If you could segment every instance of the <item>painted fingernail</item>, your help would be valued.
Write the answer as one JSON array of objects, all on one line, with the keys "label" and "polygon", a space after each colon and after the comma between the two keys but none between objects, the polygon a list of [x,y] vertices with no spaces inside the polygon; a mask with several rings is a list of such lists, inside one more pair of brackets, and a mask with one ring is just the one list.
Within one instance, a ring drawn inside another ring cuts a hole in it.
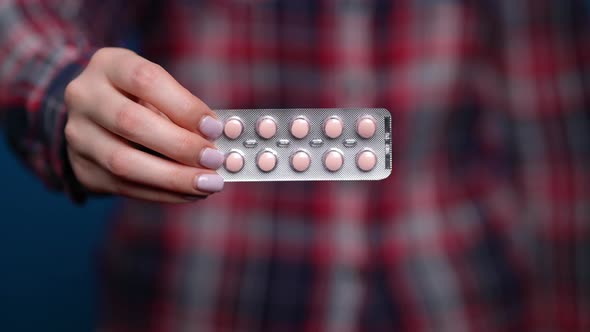
[{"label": "painted fingernail", "polygon": [[222,190],[224,185],[224,181],[222,177],[218,175],[214,174],[206,174],[195,177],[195,189],[206,192],[217,192]]},{"label": "painted fingernail", "polygon": [[223,164],[224,160],[224,154],[218,150],[209,148],[206,148],[202,151],[199,164],[210,169],[217,169]]},{"label": "painted fingernail", "polygon": [[212,139],[217,139],[221,135],[223,130],[223,126],[222,122],[210,116],[205,116],[201,121],[200,125],[200,129],[201,133]]}]

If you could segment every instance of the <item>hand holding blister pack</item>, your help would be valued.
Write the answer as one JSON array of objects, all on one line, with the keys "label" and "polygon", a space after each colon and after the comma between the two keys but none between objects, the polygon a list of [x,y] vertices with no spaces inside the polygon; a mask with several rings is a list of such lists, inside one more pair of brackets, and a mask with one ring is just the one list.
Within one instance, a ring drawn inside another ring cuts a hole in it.
[{"label": "hand holding blister pack", "polygon": [[225,163],[218,171],[226,182],[299,181],[347,181],[380,180],[390,176],[392,167],[391,116],[386,109],[361,108],[349,109],[262,109],[240,110],[216,110],[217,115],[224,124],[223,134],[216,142],[217,148],[225,154]]}]

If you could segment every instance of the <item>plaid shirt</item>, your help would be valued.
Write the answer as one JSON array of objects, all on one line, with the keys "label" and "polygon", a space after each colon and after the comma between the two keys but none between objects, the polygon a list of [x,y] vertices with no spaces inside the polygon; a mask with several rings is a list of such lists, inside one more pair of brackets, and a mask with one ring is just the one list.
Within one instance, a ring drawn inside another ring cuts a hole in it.
[{"label": "plaid shirt", "polygon": [[80,1],[0,0],[0,108],[9,141],[20,156],[51,186],[74,194],[63,154],[63,88],[84,66],[93,47],[135,40],[143,55],[163,65],[184,85],[214,108],[311,107],[387,107],[394,117],[394,171],[389,179],[373,183],[309,183],[227,184],[224,191],[198,203],[181,206],[165,206],[126,200],[121,206],[102,255],[104,301],[101,327],[120,331],[590,331],[590,3],[582,0],[321,0],[125,1]]}]

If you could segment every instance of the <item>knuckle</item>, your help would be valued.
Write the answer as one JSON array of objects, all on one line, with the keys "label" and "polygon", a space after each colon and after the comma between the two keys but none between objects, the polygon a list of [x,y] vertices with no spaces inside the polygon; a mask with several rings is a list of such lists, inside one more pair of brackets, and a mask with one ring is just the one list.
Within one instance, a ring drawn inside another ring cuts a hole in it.
[{"label": "knuckle", "polygon": [[104,47],[106,48],[101,48],[96,51],[91,57],[88,64],[88,68],[99,68],[107,65],[112,62],[115,55],[114,49],[109,47]]},{"label": "knuckle", "polygon": [[68,158],[70,164],[73,172],[77,179],[80,180],[84,175],[85,168],[81,164],[81,157],[76,153],[69,153]]},{"label": "knuckle", "polygon": [[92,174],[92,169],[86,164],[82,158],[76,155],[72,155],[74,156],[70,156],[70,160],[72,167],[74,173],[78,182],[88,190],[93,192],[97,192],[101,191],[100,183],[96,182]]},{"label": "knuckle", "polygon": [[81,184],[87,188],[91,185],[89,179],[88,174],[86,168],[81,165],[78,157],[71,157],[70,160],[73,172],[76,177],[76,178]]},{"label": "knuckle", "polygon": [[96,61],[100,61],[108,57],[112,54],[113,50],[112,48],[108,47],[104,47],[99,49],[92,55],[91,60],[91,62]]},{"label": "knuckle", "polygon": [[91,56],[89,64],[91,66],[95,65],[100,65],[112,63],[114,58],[118,58],[119,59],[123,56],[132,54],[136,54],[132,51],[124,48],[112,47],[104,47],[99,49]]},{"label": "knuckle", "polygon": [[67,121],[64,131],[65,138],[68,145],[72,146],[76,146],[78,142],[80,136],[78,133],[78,129],[77,129],[75,124],[70,120]]},{"label": "knuckle", "polygon": [[68,83],[65,89],[64,94],[64,100],[67,106],[71,108],[75,103],[84,97],[84,89],[81,82],[79,77],[74,79]]},{"label": "knuckle", "polygon": [[97,63],[103,61],[101,60],[107,56],[105,55],[109,53],[107,48],[102,48],[100,49],[99,49],[92,55],[90,59],[89,64],[92,64]]},{"label": "knuckle", "polygon": [[159,65],[143,60],[136,65],[131,74],[131,84],[135,89],[140,90],[144,90],[150,88],[156,79],[160,76],[162,69]]},{"label": "knuckle", "polygon": [[128,155],[128,153],[122,149],[120,149],[112,152],[107,159],[106,164],[106,168],[113,174],[118,177],[125,179],[129,177],[130,169],[130,165]]},{"label": "knuckle", "polygon": [[118,108],[119,109],[115,112],[114,123],[114,131],[123,136],[129,139],[133,138],[137,129],[139,121],[137,114],[137,110],[134,106],[132,102],[128,102]]}]

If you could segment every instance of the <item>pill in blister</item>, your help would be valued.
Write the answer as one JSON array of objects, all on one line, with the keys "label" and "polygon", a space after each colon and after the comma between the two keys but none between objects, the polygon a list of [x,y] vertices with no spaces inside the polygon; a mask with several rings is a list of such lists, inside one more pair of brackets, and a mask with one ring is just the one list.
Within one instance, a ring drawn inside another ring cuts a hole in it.
[{"label": "pill in blister", "polygon": [[291,157],[291,165],[294,170],[298,172],[302,172],[307,171],[311,163],[311,159],[309,155],[306,151],[302,150],[298,150],[298,151],[294,153]]},{"label": "pill in blister", "polygon": [[291,122],[290,130],[292,135],[296,138],[301,139],[306,137],[309,133],[310,129],[310,125],[308,119],[302,116],[300,116],[296,118]]},{"label": "pill in blister", "polygon": [[224,165],[226,170],[232,173],[236,173],[242,170],[244,166],[244,157],[242,153],[238,151],[230,151],[226,156],[225,162]]},{"label": "pill in blister", "polygon": [[376,122],[375,118],[369,115],[365,115],[357,120],[356,127],[357,134],[363,138],[367,139],[372,137],[375,135],[376,129]]},{"label": "pill in blister", "polygon": [[234,140],[241,136],[243,132],[244,128],[243,122],[237,117],[232,117],[228,119],[227,119],[224,126],[224,135],[230,139]]},{"label": "pill in blister", "polygon": [[375,153],[371,150],[365,149],[358,153],[356,159],[357,165],[360,170],[367,172],[373,170],[376,165],[377,161],[377,157]]},{"label": "pill in blister", "polygon": [[341,119],[337,116],[331,116],[331,117],[325,120],[323,128],[325,135],[330,138],[334,139],[340,137],[343,131],[344,127],[344,125]]},{"label": "pill in blister", "polygon": [[277,131],[277,123],[272,117],[266,116],[261,118],[257,121],[256,127],[256,131],[259,136],[265,139],[269,139],[275,136],[275,135]]},{"label": "pill in blister", "polygon": [[273,150],[267,149],[266,150],[262,150],[258,155],[257,160],[257,165],[260,170],[264,172],[269,172],[275,169],[275,168],[277,164],[277,154]]},{"label": "pill in blister", "polygon": [[327,169],[332,172],[335,172],[341,169],[344,162],[344,158],[342,154],[343,153],[336,149],[330,149],[324,156],[324,164]]}]

